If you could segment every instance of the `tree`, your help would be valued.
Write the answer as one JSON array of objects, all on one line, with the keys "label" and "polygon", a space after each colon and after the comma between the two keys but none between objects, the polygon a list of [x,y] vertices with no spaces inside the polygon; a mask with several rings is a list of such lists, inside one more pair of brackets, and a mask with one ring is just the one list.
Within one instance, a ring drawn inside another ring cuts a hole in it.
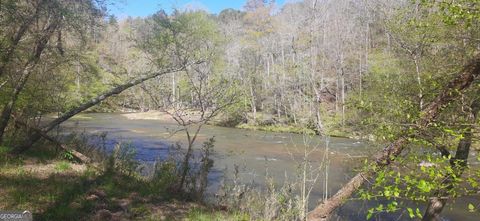
[{"label": "tree", "polygon": [[[367,170],[354,177],[335,195],[320,205],[310,213],[310,217],[315,220],[324,219],[361,187],[364,182],[378,174],[387,174],[386,169],[410,143],[436,148],[445,156],[450,155],[449,150],[444,147],[451,143],[439,137],[451,137],[451,131],[462,131],[464,138],[460,140],[456,150],[461,150],[458,159],[452,161],[462,164],[466,162],[463,160],[464,154],[468,154],[468,128],[462,128],[462,123],[455,120],[464,118],[462,110],[476,108],[467,108],[459,102],[461,97],[475,100],[476,89],[470,90],[470,86],[475,85],[478,80],[480,69],[480,60],[475,41],[468,40],[472,34],[478,33],[477,27],[465,17],[455,16],[458,20],[450,24],[440,17],[452,12],[443,6],[447,3],[428,1],[420,4],[411,4],[412,8],[418,7],[419,13],[425,17],[400,17],[408,22],[412,30],[407,30],[414,33],[428,27],[429,35],[426,39],[402,35],[403,41],[412,41],[414,45],[421,41],[425,41],[433,46],[423,48],[423,55],[425,59],[419,60],[424,70],[428,70],[427,74],[422,82],[424,89],[428,89],[428,93],[423,93],[422,99],[430,103],[422,109],[413,107],[402,113],[395,111],[406,107],[419,100],[418,96],[408,91],[411,84],[404,84],[405,78],[393,75],[391,71],[384,74],[372,68],[369,78],[379,74],[384,85],[367,88],[367,90],[376,89],[367,97],[362,95],[362,99],[358,104],[365,113],[372,114],[372,119],[367,115],[362,115],[364,124],[376,127],[379,132],[384,134],[384,139],[391,141],[369,166]],[[437,217],[444,204],[438,201],[438,196],[445,196],[445,191],[440,191],[435,192],[436,201],[434,206],[432,201],[423,219],[428,220]],[[440,185],[447,190],[452,187],[452,176],[460,176],[462,169],[453,163],[448,167],[455,168],[453,173],[445,171],[447,183]],[[393,63],[400,69],[395,71],[415,72],[416,68],[412,68],[407,59],[401,58]],[[448,82],[446,76],[452,75],[445,73],[460,69],[460,65],[464,65],[461,72]],[[376,110],[388,110],[389,105],[402,100],[408,104],[396,103],[401,107],[395,107],[386,113],[382,111],[376,112]],[[394,51],[403,57],[405,52],[401,46]],[[461,8],[473,6],[469,3],[464,2],[458,6]],[[382,123],[387,127],[379,127],[378,123]],[[466,14],[471,9],[463,9]],[[388,67],[391,63],[383,63]],[[385,86],[388,91],[381,89]]]},{"label": "tree", "polygon": [[[43,1],[32,1],[2,2],[2,21],[0,21],[2,25],[12,24],[16,19],[21,21],[18,27],[12,26],[5,30],[0,38],[2,41],[1,47],[3,52],[0,67],[0,77],[6,78],[6,83],[9,83],[8,87],[3,87],[2,94],[8,97],[6,103],[3,105],[0,117],[0,141],[2,143],[5,131],[20,94],[24,89],[29,78],[38,71],[38,65],[44,63],[48,62],[48,59],[54,59],[64,55],[65,51],[62,43],[64,40],[62,36],[75,33],[72,29],[77,27],[76,31],[85,31],[85,27],[91,24],[90,20],[101,15],[99,10],[95,7],[93,2],[89,1],[82,2],[58,1]],[[74,10],[82,6],[83,10],[76,11]]]},{"label": "tree", "polygon": [[[112,87],[89,99],[82,103],[75,105],[55,119],[42,127],[42,131],[45,133],[49,132],[63,122],[83,111],[96,105],[110,97],[118,94],[132,87],[140,84],[146,81],[169,73],[173,73],[184,70],[188,67],[195,64],[199,65],[203,63],[203,57],[190,47],[195,39],[200,33],[196,33],[186,27],[186,24],[178,21],[178,25],[171,26],[167,19],[162,15],[165,15],[160,13],[152,17],[153,23],[140,41],[137,46],[147,55],[152,63],[152,70],[144,70],[140,73],[137,73],[134,77]],[[13,153],[18,154],[25,151],[42,137],[37,131],[32,131],[25,142],[14,149]]]},{"label": "tree", "polygon": [[[162,103],[152,96],[157,108],[169,114],[177,123],[180,128],[178,131],[184,131],[187,137],[187,149],[181,167],[180,182],[177,190],[184,188],[187,176],[190,171],[190,162],[193,152],[194,145],[201,128],[228,107],[236,102],[237,97],[236,86],[236,82],[228,79],[222,75],[223,68],[221,66],[222,61],[221,50],[223,45],[223,41],[219,34],[219,30],[214,22],[205,12],[198,11],[196,12],[188,12],[177,14],[174,18],[158,20],[162,26],[168,27],[186,34],[185,36],[176,36],[184,40],[185,50],[196,60],[201,60],[204,62],[194,64],[188,67],[184,70],[182,75],[176,75],[181,86],[178,91],[178,95],[175,95],[176,89],[171,91],[167,90],[161,95],[168,98],[167,103]],[[167,38],[163,33],[159,33],[163,38]],[[183,53],[178,55],[183,56]]]},{"label": "tree", "polygon": [[380,170],[390,165],[402,152],[409,140],[415,138],[424,134],[430,125],[438,116],[442,110],[457,98],[464,90],[469,88],[473,82],[479,78],[480,74],[480,55],[476,55],[463,69],[457,76],[448,83],[440,94],[423,110],[421,116],[413,127],[409,130],[410,132],[401,136],[393,142],[386,146],[383,151],[375,157],[374,161],[369,167],[367,171],[361,172],[355,176],[333,196],[315,208],[309,215],[309,220],[322,220],[328,218],[334,210],[343,204],[354,192],[358,190],[367,179],[375,175],[376,171]]},{"label": "tree", "polygon": [[[463,172],[467,168],[468,158],[470,154],[470,148],[472,144],[473,134],[473,125],[476,123],[478,114],[480,110],[480,98],[476,97],[468,107],[469,111],[467,118],[467,125],[455,151],[455,155],[452,157],[447,149],[441,149],[442,156],[447,159],[450,159],[450,166],[453,172],[449,172],[442,180],[444,181],[441,184],[442,188],[437,191],[429,201],[422,220],[427,221],[438,221],[442,220],[440,215],[447,202],[446,198],[451,195],[450,191],[455,188],[455,184],[458,183],[458,178],[462,176]],[[476,92],[477,96],[479,93],[477,90]]]}]

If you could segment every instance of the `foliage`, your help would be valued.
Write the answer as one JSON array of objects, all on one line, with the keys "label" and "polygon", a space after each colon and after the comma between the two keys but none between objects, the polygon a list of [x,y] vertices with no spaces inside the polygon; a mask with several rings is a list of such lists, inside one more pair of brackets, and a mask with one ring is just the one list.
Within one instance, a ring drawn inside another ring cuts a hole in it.
[{"label": "foliage", "polygon": [[378,55],[373,55],[370,67],[370,71],[366,77],[368,80],[365,84],[365,89],[361,96],[351,96],[349,99],[349,106],[353,108],[355,116],[351,118],[355,123],[354,127],[363,133],[368,134],[373,134],[382,140],[393,140],[407,129],[419,116],[419,110],[415,96],[415,80],[412,78],[407,78],[403,77],[405,74],[399,66],[397,59],[389,57],[388,54],[379,53]]},{"label": "foliage", "polygon": [[134,175],[140,163],[135,159],[136,155],[136,148],[130,144],[120,143],[115,145],[114,149],[107,162],[107,170],[112,170],[114,169],[119,171],[128,175]]},{"label": "foliage", "polygon": [[[472,115],[470,106],[478,97],[476,85],[462,94],[462,99],[448,104],[435,122],[428,126],[428,133],[416,134],[417,122],[425,105],[432,101],[454,74],[459,72],[464,64],[478,52],[477,41],[473,40],[480,32],[477,15],[468,15],[478,10],[478,4],[472,1],[412,1],[398,12],[386,23],[394,48],[390,51],[377,50],[370,54],[369,70],[365,77],[364,87],[361,94],[350,96],[348,102],[351,108],[349,122],[359,133],[372,134],[380,141],[395,141],[399,136],[409,137],[409,151],[397,159],[393,167],[383,170],[375,170],[376,178],[358,194],[362,200],[375,200],[379,205],[368,210],[367,220],[382,213],[406,214],[411,218],[421,218],[425,215],[422,204],[430,204],[433,197],[441,197],[456,198],[473,194],[478,190],[478,167],[464,167],[456,164],[466,164],[467,160],[454,159],[452,152],[470,154],[470,143],[466,149],[460,146],[468,134],[473,122],[469,121]],[[470,211],[471,207],[464,210]]]},{"label": "foliage", "polygon": [[[376,171],[377,175],[370,188],[360,193],[361,199],[376,199],[389,201],[369,210],[368,219],[379,213],[403,211],[412,218],[422,216],[420,207],[408,205],[402,200],[411,200],[423,203],[443,190],[449,190],[442,194],[452,198],[478,192],[478,168],[467,167],[464,175],[452,173],[455,169],[446,153],[459,150],[457,144],[467,137],[471,129],[477,129],[478,120],[471,122],[470,104],[477,99],[480,86],[478,81],[457,100],[447,105],[434,123],[428,125],[427,133],[417,135],[416,128],[423,109],[478,51],[480,32],[480,4],[479,0],[327,1],[306,0],[289,2],[277,10],[274,1],[248,0],[243,11],[228,9],[216,16],[203,11],[175,11],[169,15],[162,10],[149,17],[118,19],[106,15],[104,1],[30,0],[0,0],[0,145],[10,146],[29,141],[34,133],[10,120],[13,114],[34,128],[43,128],[45,114],[86,111],[77,107],[97,101],[91,111],[160,110],[169,112],[188,135],[187,151],[178,159],[157,163],[149,184],[137,177],[139,162],[135,160],[134,146],[117,144],[108,162],[104,188],[114,195],[122,195],[116,189],[115,172],[121,173],[121,179],[133,182],[158,195],[168,193],[174,185],[200,199],[207,184],[206,177],[213,164],[210,158],[214,140],[207,140],[200,152],[194,151],[194,143],[202,126],[218,117],[221,125],[266,131],[347,135],[351,132],[366,137],[372,137],[381,143],[395,140],[401,136],[409,138],[411,152],[391,169]],[[298,216],[298,211],[290,205],[297,202],[288,186],[277,188],[270,183],[268,196],[254,195],[246,202],[265,210],[252,212],[254,218],[275,218],[279,210],[286,220]],[[79,150],[101,161],[105,159],[106,148],[96,149],[81,136],[72,135],[64,140]],[[26,153],[27,157],[34,155],[45,164],[51,156],[68,160],[74,158],[70,152],[59,152],[55,147],[49,147]],[[46,213],[44,218],[65,218],[76,213],[60,204],[52,213]],[[11,149],[1,146],[1,161],[10,166],[22,164],[9,158],[3,153]],[[131,89],[112,92],[109,99],[98,105],[109,89],[126,84]],[[73,192],[71,198],[79,195],[65,186],[57,189],[57,182],[53,179],[54,190],[49,198],[60,192]],[[60,173],[68,169],[65,161],[54,166]],[[150,81],[135,82],[155,73],[161,73]],[[465,208],[471,212],[478,211],[478,206],[473,202]],[[26,203],[26,196],[16,191],[20,204]],[[15,182],[24,183],[35,179],[26,177]],[[81,177],[80,189],[88,188]],[[446,183],[442,179],[453,175],[453,179]],[[473,134],[473,143],[478,138],[478,132]],[[134,185],[126,184],[125,188],[133,189]]]},{"label": "foliage", "polygon": [[[423,218],[423,213],[421,211],[425,203],[427,203],[434,193],[442,191],[448,190],[448,195],[456,198],[466,196],[477,193],[479,189],[480,172],[474,166],[467,168],[464,175],[460,177],[456,176],[454,171],[455,167],[450,164],[451,158],[444,158],[426,152],[424,155],[413,155],[404,159],[399,162],[391,169],[377,171],[377,175],[368,188],[361,190],[358,194],[360,200],[379,200],[387,203],[380,203],[374,208],[368,209],[367,219],[382,213],[394,213],[398,214],[405,212],[412,218]],[[453,175],[453,183],[445,182],[445,177]],[[471,206],[464,211],[473,210]]]},{"label": "foliage", "polygon": [[449,25],[463,25],[467,27],[471,27],[472,25],[476,25],[480,19],[480,8],[478,0],[472,0],[450,1],[444,0],[438,1],[434,1],[428,0],[430,1],[421,1],[427,7],[435,7],[435,6],[439,8],[439,13],[442,17],[443,22]]}]

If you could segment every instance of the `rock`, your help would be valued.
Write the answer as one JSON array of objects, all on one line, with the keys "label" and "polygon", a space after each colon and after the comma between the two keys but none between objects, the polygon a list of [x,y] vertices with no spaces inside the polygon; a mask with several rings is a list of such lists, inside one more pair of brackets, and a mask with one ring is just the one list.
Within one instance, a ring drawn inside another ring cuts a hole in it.
[{"label": "rock", "polygon": [[128,211],[128,209],[130,206],[132,202],[130,199],[120,199],[122,200],[118,200],[118,204],[120,208],[121,206],[122,210],[127,211]]},{"label": "rock", "polygon": [[122,212],[116,212],[112,214],[112,216],[111,221],[118,221],[127,220],[124,217],[124,213]]},{"label": "rock", "polygon": [[74,202],[70,203],[69,207],[73,209],[80,209],[81,208],[81,204],[77,202]]},{"label": "rock", "polygon": [[106,198],[107,194],[105,193],[106,192],[100,189],[95,189],[97,190],[94,190],[90,193],[95,195],[99,196],[97,197],[104,199],[102,198]]},{"label": "rock", "polygon": [[87,196],[86,199],[88,201],[96,201],[100,198],[96,195],[94,194]]},{"label": "rock", "polygon": [[422,161],[422,162],[419,163],[418,166],[423,167],[433,167],[437,165],[434,163]]},{"label": "rock", "polygon": [[97,211],[94,217],[94,220],[97,221],[103,221],[112,220],[112,214],[109,210],[103,209],[98,211]]}]

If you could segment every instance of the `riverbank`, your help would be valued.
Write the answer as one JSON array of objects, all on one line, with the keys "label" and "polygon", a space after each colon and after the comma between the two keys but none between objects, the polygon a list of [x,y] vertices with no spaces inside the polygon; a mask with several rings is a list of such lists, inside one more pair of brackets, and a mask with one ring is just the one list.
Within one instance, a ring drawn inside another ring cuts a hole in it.
[{"label": "riverbank", "polygon": [[[285,133],[304,134],[313,135],[317,133],[316,131],[312,129],[299,126],[294,124],[278,123],[262,123],[267,120],[259,119],[257,123],[249,122],[236,124],[235,126],[225,126],[222,122],[221,116],[220,117],[209,122],[210,125],[241,129],[250,130],[254,130],[272,132]],[[145,112],[138,112],[126,113],[120,114],[130,120],[159,120],[163,122],[170,123],[176,123],[172,116],[164,112],[158,111],[149,111]],[[325,132],[327,136],[336,137],[355,139],[362,139],[358,136],[351,132],[347,132],[346,130],[342,130],[338,128],[333,127]],[[195,118],[198,118],[194,112],[189,113],[189,115]],[[259,116],[263,116],[260,113]]]},{"label": "riverbank", "polygon": [[168,189],[162,189],[142,177],[123,173],[116,170],[106,170],[101,163],[83,164],[64,159],[64,154],[48,148],[41,148],[30,152],[20,158],[10,158],[5,155],[9,148],[0,147],[0,193],[2,197],[0,204],[0,211],[29,211],[33,214],[34,220],[96,220],[101,221],[114,220],[241,220],[242,216],[225,212],[208,206],[198,201],[187,200],[189,196],[175,195]]},{"label": "riverbank", "polygon": [[169,123],[175,123],[175,121],[172,116],[164,112],[158,111],[149,111],[145,112],[140,112],[124,113],[120,114],[130,120],[158,120]]}]

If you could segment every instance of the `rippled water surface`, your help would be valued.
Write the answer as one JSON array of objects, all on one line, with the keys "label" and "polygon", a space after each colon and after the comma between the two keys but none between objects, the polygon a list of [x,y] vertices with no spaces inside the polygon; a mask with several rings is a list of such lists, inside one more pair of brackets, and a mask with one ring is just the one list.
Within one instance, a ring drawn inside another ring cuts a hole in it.
[{"label": "rippled water surface", "polygon": [[[214,170],[209,178],[212,184],[212,189],[216,189],[226,167],[231,169],[236,165],[240,165],[242,178],[245,182],[253,180],[259,184],[263,184],[266,172],[275,179],[277,183],[282,183],[285,178],[292,179],[298,175],[298,165],[304,154],[305,146],[310,150],[312,146],[316,147],[310,158],[315,166],[323,162],[327,162],[328,168],[328,176],[327,189],[324,185],[325,175],[323,171],[321,179],[315,187],[312,194],[311,208],[315,203],[326,191],[328,195],[336,192],[354,173],[354,169],[360,165],[365,156],[372,155],[378,148],[357,140],[342,138],[323,138],[318,136],[306,138],[299,134],[277,133],[245,130],[212,126],[205,126],[201,131],[197,142],[197,146],[210,137],[215,136]],[[131,120],[120,114],[112,114],[83,114],[78,117],[65,122],[62,126],[70,131],[84,131],[92,134],[106,132],[111,142],[116,141],[130,142],[136,147],[138,159],[146,162],[153,161],[166,155],[171,144],[185,140],[185,135],[182,131],[172,135],[171,131],[177,129],[176,124],[158,120]],[[365,220],[365,211],[370,207],[375,205],[375,202],[363,202],[355,201],[349,203],[339,210],[340,220]],[[480,199],[457,200],[454,207],[446,207],[443,214],[447,220],[478,220],[478,213],[467,213],[467,202]],[[393,216],[384,216],[382,220],[408,220],[406,214],[400,217],[398,213]]]}]

